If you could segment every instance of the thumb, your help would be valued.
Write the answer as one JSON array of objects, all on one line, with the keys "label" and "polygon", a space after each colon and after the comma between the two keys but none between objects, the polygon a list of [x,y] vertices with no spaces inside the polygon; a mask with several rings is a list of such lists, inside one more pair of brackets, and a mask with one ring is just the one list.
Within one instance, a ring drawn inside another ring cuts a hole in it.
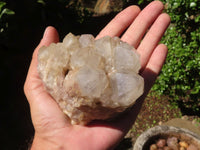
[{"label": "thumb", "polygon": [[[42,39],[39,44],[34,51],[33,54],[31,62],[27,76],[24,87],[24,91],[26,96],[27,96],[28,100],[31,100],[28,98],[33,96],[31,95],[33,95],[35,90],[34,90],[38,85],[35,84],[39,82],[34,81],[39,79],[39,78],[37,70],[37,60],[38,50],[43,46],[47,46],[51,44],[52,43],[57,43],[59,40],[59,36],[57,31],[54,27],[48,26],[45,31]],[[29,102],[30,104],[30,101]]]},{"label": "thumb", "polygon": [[44,32],[43,37],[40,42],[38,46],[36,48],[33,54],[33,59],[36,58],[37,58],[37,54],[39,49],[43,46],[48,46],[52,43],[56,43],[59,42],[59,36],[57,31],[54,27],[50,26],[46,28]]},{"label": "thumb", "polygon": [[[25,94],[30,105],[32,119],[35,129],[45,129],[45,131],[49,129],[55,128],[59,126],[63,127],[63,122],[65,126],[65,121],[66,119],[61,110],[53,98],[47,93],[45,89],[42,81],[39,76],[37,69],[37,65],[38,61],[37,60],[38,50],[43,46],[47,46],[54,42],[56,44],[59,40],[58,34],[55,28],[51,27],[47,27],[44,33],[44,35],[40,43],[34,51],[30,66],[27,77],[25,82],[24,89]],[[43,126],[47,125],[48,123],[48,129]]]}]

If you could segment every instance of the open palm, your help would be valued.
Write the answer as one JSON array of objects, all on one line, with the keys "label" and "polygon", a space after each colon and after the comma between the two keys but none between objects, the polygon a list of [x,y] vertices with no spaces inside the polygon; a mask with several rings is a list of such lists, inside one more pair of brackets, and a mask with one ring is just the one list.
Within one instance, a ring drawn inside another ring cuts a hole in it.
[{"label": "open palm", "polygon": [[142,67],[140,73],[143,77],[145,81],[145,93],[137,101],[131,110],[125,113],[112,122],[100,121],[95,121],[86,126],[75,125],[71,125],[70,122],[50,95],[46,92],[42,82],[38,75],[37,68],[37,53],[39,48],[44,45],[47,46],[53,42],[55,43],[59,41],[58,33],[55,28],[51,27],[47,28],[41,41],[37,48],[35,49],[27,77],[24,87],[24,90],[30,105],[32,119],[35,130],[35,135],[31,149],[49,149],[47,150],[56,149],[61,149],[80,150],[78,149],[94,150],[113,149],[116,145],[124,136],[133,124],[136,118],[144,99],[154,82],[164,63],[167,53],[167,47],[159,42],[170,22],[170,19],[168,15],[162,12],[164,7],[162,3],[158,1],[154,1],[141,11],[137,6],[130,6],[118,14],[99,34],[96,38],[99,38],[107,35],[112,36],[120,36],[122,40],[130,44],[135,47],[141,56],[140,59]]}]

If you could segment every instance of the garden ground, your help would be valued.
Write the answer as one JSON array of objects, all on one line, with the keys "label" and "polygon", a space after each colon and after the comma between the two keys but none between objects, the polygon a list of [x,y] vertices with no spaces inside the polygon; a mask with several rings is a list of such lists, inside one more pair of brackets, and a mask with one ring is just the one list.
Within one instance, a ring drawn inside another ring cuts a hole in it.
[{"label": "garden ground", "polygon": [[148,129],[157,125],[160,125],[172,119],[176,118],[180,118],[188,120],[192,122],[196,126],[200,127],[200,118],[197,116],[193,116],[183,115],[183,112],[182,114],[181,109],[176,106],[175,106],[169,102],[169,98],[166,96],[157,97],[152,95],[153,94],[149,94],[149,95],[145,100],[140,112],[137,118],[135,123],[132,128],[121,143],[120,143],[116,149],[117,150],[127,150],[131,149],[135,142],[138,136],[143,132]]}]

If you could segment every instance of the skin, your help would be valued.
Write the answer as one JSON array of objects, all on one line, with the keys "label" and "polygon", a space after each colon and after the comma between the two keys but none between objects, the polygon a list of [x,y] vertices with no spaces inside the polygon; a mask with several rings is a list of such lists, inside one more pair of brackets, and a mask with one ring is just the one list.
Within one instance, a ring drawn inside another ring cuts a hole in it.
[{"label": "skin", "polygon": [[27,98],[30,105],[32,121],[34,126],[35,132],[31,150],[42,150],[46,149],[51,150],[66,150],[70,149],[77,150],[81,149],[96,150],[113,149],[125,135],[134,123],[135,120],[140,110],[142,104],[148,92],[152,86],[164,63],[167,53],[167,47],[163,44],[158,44],[168,26],[170,23],[170,17],[166,14],[162,12],[164,8],[163,4],[158,1],[154,1],[141,11],[139,7],[135,6],[130,6],[121,12],[98,34],[97,39],[107,35],[112,36],[120,36],[122,40],[135,47],[140,55],[140,59],[142,67],[140,73],[143,77],[145,81],[145,85],[144,94],[139,98],[134,106],[128,111],[116,119],[110,122],[102,121],[94,121],[87,126],[71,125],[68,118],[61,110],[57,104],[50,95],[46,92],[42,82],[38,75],[37,68],[37,54],[40,47],[44,45],[47,46],[50,44],[59,42],[59,37],[55,27],[47,27],[40,43],[34,51],[27,77],[25,82],[24,89]]}]

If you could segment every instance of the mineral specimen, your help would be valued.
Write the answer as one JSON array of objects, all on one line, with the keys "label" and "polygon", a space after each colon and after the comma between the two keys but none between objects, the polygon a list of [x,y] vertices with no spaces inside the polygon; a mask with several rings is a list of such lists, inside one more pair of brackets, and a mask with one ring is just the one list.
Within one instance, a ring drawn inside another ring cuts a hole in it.
[{"label": "mineral specimen", "polygon": [[142,95],[144,86],[143,78],[138,74],[140,67],[139,55],[133,47],[122,41],[117,37],[112,38],[108,36],[95,40],[93,36],[89,34],[85,34],[80,36],[74,36],[73,34],[69,33],[64,39],[62,43],[53,43],[48,47],[42,47],[38,53],[38,72],[47,90],[50,94],[57,102],[63,111],[70,119],[72,124],[80,124],[84,125],[93,120],[104,120],[115,116],[133,105],[137,98]]}]

